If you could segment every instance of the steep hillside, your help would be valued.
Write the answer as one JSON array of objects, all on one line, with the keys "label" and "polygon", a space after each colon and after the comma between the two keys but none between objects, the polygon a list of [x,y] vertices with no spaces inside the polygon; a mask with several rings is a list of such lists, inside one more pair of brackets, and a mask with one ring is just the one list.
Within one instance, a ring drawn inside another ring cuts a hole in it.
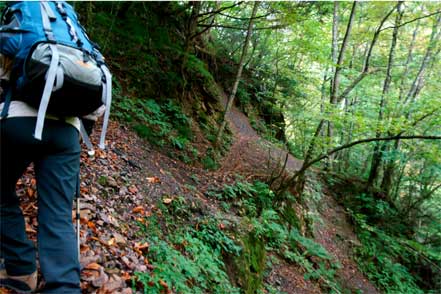
[{"label": "steep hillside", "polygon": [[[225,275],[224,283],[231,283],[230,290],[220,290],[227,293],[235,287],[240,288],[247,293],[254,293],[252,289],[262,283],[268,291],[291,293],[326,293],[330,290],[361,289],[366,293],[378,293],[372,285],[365,279],[351,259],[349,248],[343,243],[357,244],[356,238],[351,231],[341,207],[326,195],[321,202],[322,225],[317,226],[317,243],[305,238],[298,239],[298,248],[307,259],[294,260],[276,243],[284,240],[272,240],[262,235],[265,240],[272,243],[262,244],[257,239],[245,241],[238,239],[256,231],[259,222],[246,220],[254,215],[240,210],[250,208],[239,203],[240,195],[246,188],[234,190],[235,185],[256,179],[263,180],[271,175],[273,163],[284,159],[273,155],[284,152],[277,147],[260,138],[250,126],[248,120],[238,109],[234,109],[229,118],[234,137],[229,153],[224,158],[218,170],[211,172],[199,167],[193,167],[165,154],[155,146],[141,139],[126,126],[113,121],[110,125],[107,150],[98,152],[93,159],[84,153],[82,157],[81,207],[81,244],[82,286],[84,293],[141,293],[145,291],[178,291],[181,281],[178,272],[173,273],[167,266],[174,265],[186,270],[198,265],[201,252],[187,251],[193,241],[198,240],[210,248],[224,241],[226,247],[217,252],[211,252],[214,264],[207,264],[206,279],[217,279],[217,275]],[[37,228],[35,202],[38,198],[32,178],[32,167],[18,185],[23,208],[27,221],[28,232],[34,240]],[[226,199],[220,196],[213,197],[213,191],[220,191],[228,186],[237,195],[229,194],[231,209],[225,209]],[[250,263],[250,268],[257,260],[262,265],[249,273],[241,273],[235,262]],[[188,228],[195,231],[195,236],[175,240],[178,231]],[[330,263],[326,267],[334,268],[334,264],[342,263],[334,278],[331,272],[327,273],[320,260]],[[297,159],[290,157],[289,168],[295,168],[299,164]],[[264,246],[261,253],[246,250],[255,250],[256,246]],[[159,232],[152,233],[145,229],[153,224],[157,227],[151,229]],[[161,255],[177,254],[174,261]],[[206,285],[206,291],[215,290],[214,286]],[[200,287],[200,281],[194,281],[194,287]],[[282,227],[262,229],[283,230]],[[272,223],[284,226],[284,221]],[[234,247],[237,253],[228,252]],[[220,272],[209,273],[215,269]],[[312,279],[305,279],[310,274]]]}]

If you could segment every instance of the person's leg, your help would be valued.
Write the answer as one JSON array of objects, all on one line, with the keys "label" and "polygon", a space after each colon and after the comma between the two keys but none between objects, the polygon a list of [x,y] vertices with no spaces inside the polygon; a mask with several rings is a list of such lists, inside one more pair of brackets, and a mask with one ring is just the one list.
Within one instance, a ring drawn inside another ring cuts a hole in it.
[{"label": "person's leg", "polygon": [[8,275],[16,276],[28,275],[36,271],[34,244],[26,236],[24,218],[21,210],[19,206],[19,201],[15,190],[17,181],[31,161],[33,149],[25,147],[30,143],[28,138],[32,138],[32,120],[15,118],[0,121],[0,251],[0,255],[4,260],[4,265]]},{"label": "person's leg", "polygon": [[80,268],[76,243],[76,237],[72,219],[72,206],[77,184],[80,164],[80,148],[77,130],[71,126],[61,122],[47,121],[44,129],[43,142],[47,150],[46,156],[35,162],[35,167],[37,180],[38,202],[38,248],[41,272],[46,283],[42,293],[80,293]]}]

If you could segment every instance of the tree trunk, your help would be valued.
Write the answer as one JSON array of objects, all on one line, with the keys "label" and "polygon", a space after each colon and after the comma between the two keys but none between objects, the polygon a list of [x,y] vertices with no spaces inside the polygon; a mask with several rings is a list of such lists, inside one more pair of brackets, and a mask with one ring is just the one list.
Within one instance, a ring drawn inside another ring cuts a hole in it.
[{"label": "tree trunk", "polygon": [[[328,78],[328,69],[327,67],[324,73],[323,80],[321,88],[321,96],[320,111],[321,115],[324,115],[325,111],[326,101],[327,94],[326,90],[326,86]],[[323,129],[320,132],[320,136],[323,137],[327,136],[326,135]],[[332,81],[331,82],[332,84]]]},{"label": "tree trunk", "polygon": [[[338,24],[339,20],[338,11],[338,2],[334,2],[334,14],[333,18],[332,41],[332,60],[335,65],[334,75],[332,80],[331,89],[330,101],[331,105],[336,105],[337,103],[338,90],[340,82],[340,74],[343,67],[344,58],[352,29],[355,17],[356,8],[358,2],[355,1],[352,6],[351,12],[347,26],[345,34],[341,48],[337,58],[337,51],[338,43],[337,45],[338,35]],[[328,125],[328,140],[332,147],[333,136],[333,124],[329,120]],[[332,158],[330,158],[330,163],[332,162]]]},{"label": "tree trunk", "polygon": [[[391,80],[391,73],[394,62],[394,57],[398,34],[398,31],[401,21],[404,12],[400,9],[403,2],[399,2],[397,8],[398,13],[397,14],[395,22],[395,27],[393,33],[389,54],[389,58],[386,72],[386,76],[384,81],[380,105],[378,117],[378,124],[376,134],[377,138],[381,137],[380,126],[384,119],[384,113],[386,106],[387,100],[387,96],[389,91]],[[367,187],[368,190],[372,189],[377,178],[378,174],[379,168],[382,162],[382,153],[385,149],[385,143],[376,142],[373,153],[371,167],[368,180]]]},{"label": "tree trunk", "polygon": [[189,3],[191,4],[192,9],[190,17],[186,23],[185,38],[184,45],[184,49],[181,66],[181,76],[183,80],[182,93],[181,99],[183,99],[186,93],[187,81],[185,73],[185,69],[187,65],[190,52],[193,42],[193,37],[196,31],[198,22],[198,17],[201,7],[201,2],[197,1],[193,1]]},{"label": "tree trunk", "polygon": [[418,93],[421,89],[421,85],[424,75],[426,69],[431,59],[438,40],[440,37],[441,31],[437,31],[441,24],[441,13],[437,18],[437,20],[432,29],[431,37],[429,43],[429,45],[427,49],[421,65],[417,75],[413,82],[411,87],[405,99],[404,104],[408,103],[416,97]]},{"label": "tree trunk", "polygon": [[334,74],[332,86],[331,91],[331,97],[330,101],[332,105],[337,103],[338,90],[340,81],[340,72],[341,72],[346,50],[350,35],[352,27],[355,17],[355,13],[357,5],[357,4],[356,0],[353,4],[351,12],[346,31],[340,51],[338,57]]},{"label": "tree trunk", "polygon": [[[339,2],[335,1],[334,4],[333,16],[332,31],[332,40],[331,55],[332,63],[335,68],[334,75],[332,79],[331,77],[330,84],[330,95],[331,99],[330,103],[335,104],[332,98],[334,92],[334,88],[335,72],[337,72],[338,64],[338,34],[339,16],[338,12],[339,6]],[[331,143],[333,136],[333,124],[331,121],[327,121],[327,137],[329,141],[329,145]],[[347,31],[346,32],[344,41],[348,40],[346,39],[349,34],[349,30],[352,25],[352,18],[350,18]],[[326,168],[328,168],[331,163],[332,159],[330,158],[326,163]],[[346,46],[345,41],[342,45],[342,51]],[[351,16],[353,15],[351,11]]]},{"label": "tree trunk", "polygon": [[[425,70],[433,57],[433,50],[436,46],[436,44],[441,35],[441,31],[437,31],[441,23],[441,16],[438,16],[437,20],[432,29],[431,38],[419,70],[405,99],[402,104],[410,103],[415,100],[423,85],[422,83]],[[385,192],[387,197],[390,196],[390,192],[392,189],[393,180],[396,166],[394,161],[390,160],[387,164],[384,170],[384,176],[381,185],[382,190]],[[406,62],[406,66],[400,86],[399,91],[399,99],[402,100],[404,95],[405,80],[410,68],[409,65],[412,59],[413,50],[419,25],[418,24],[413,33],[411,44],[409,48],[408,54]],[[398,152],[400,145],[400,140],[397,140],[394,144],[393,152]],[[410,118],[410,113],[407,113],[405,117]]]},{"label": "tree trunk", "polygon": [[[343,170],[343,171],[347,171],[349,167],[350,148],[336,155],[335,158],[337,158],[339,162],[338,169],[339,172]],[[347,117],[353,116],[356,103],[357,99],[356,95],[352,101],[345,97],[345,111],[344,109],[345,117],[343,122],[343,126],[347,124]],[[345,136],[345,132],[343,127],[341,133],[340,145],[351,142],[352,140],[354,125],[351,119],[349,124],[347,132],[347,136]]]},{"label": "tree trunk", "polygon": [[418,22],[416,27],[414,31],[413,31],[411,43],[410,43],[407,57],[405,65],[405,69],[401,81],[399,89],[399,101],[402,101],[404,94],[404,89],[406,85],[406,80],[409,73],[410,68],[409,65],[410,63],[413,59],[413,52],[415,45],[417,35],[419,27],[419,22]]},{"label": "tree trunk", "polygon": [[377,41],[379,36],[383,29],[382,28],[385,23],[391,14],[392,14],[396,7],[393,7],[385,16],[380,23],[374,34],[373,38],[368,48],[365,60],[364,61],[362,72],[352,81],[340,95],[336,95],[337,103],[341,101],[346,97],[347,97],[352,90],[369,74],[371,73],[370,68],[370,61],[372,54],[373,49]]},{"label": "tree trunk", "polygon": [[[395,177],[395,169],[397,168],[394,160],[393,159],[389,159],[385,166],[383,174],[383,179],[381,184],[381,188],[384,192],[388,200],[391,200],[391,194],[393,182],[393,180]],[[400,140],[394,141],[393,152],[398,152],[400,144]]]},{"label": "tree trunk", "polygon": [[215,143],[216,146],[219,147],[221,142],[224,131],[227,121],[226,117],[232,108],[233,104],[241,77],[245,58],[249,45],[249,41],[251,37],[253,29],[253,22],[258,8],[259,2],[255,1],[254,4],[251,16],[249,21],[247,33],[244,43],[242,53],[240,59],[235,81],[224,112],[221,125],[219,129]]}]

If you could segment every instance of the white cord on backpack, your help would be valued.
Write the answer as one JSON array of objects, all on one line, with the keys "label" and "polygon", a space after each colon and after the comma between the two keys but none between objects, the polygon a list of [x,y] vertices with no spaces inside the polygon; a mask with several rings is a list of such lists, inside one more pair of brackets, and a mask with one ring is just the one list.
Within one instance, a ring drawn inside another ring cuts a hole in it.
[{"label": "white cord on backpack", "polygon": [[81,119],[80,121],[80,134],[84,142],[88,149],[87,153],[88,153],[89,156],[92,157],[95,155],[95,151],[92,144],[86,131],[83,123]]},{"label": "white cord on backpack", "polygon": [[43,93],[38,111],[37,117],[37,121],[34,135],[35,139],[40,140],[42,139],[42,133],[47,109],[54,85],[56,75],[59,61],[59,55],[58,50],[56,45],[49,44],[49,47],[52,52],[52,57],[51,62],[49,68],[47,72],[46,82],[44,88]]},{"label": "white cord on backpack", "polygon": [[99,144],[99,148],[103,150],[105,149],[105,136],[107,131],[110,114],[110,109],[112,98],[112,76],[110,72],[106,66],[101,64],[101,68],[106,78],[106,82],[103,86],[103,103],[105,104],[106,108],[104,116],[103,126],[102,130]]}]

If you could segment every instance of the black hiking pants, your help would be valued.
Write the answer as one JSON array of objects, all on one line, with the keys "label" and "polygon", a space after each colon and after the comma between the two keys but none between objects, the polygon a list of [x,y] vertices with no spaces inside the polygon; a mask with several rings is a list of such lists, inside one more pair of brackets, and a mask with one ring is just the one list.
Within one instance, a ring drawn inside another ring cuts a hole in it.
[{"label": "black hiking pants", "polygon": [[73,199],[77,189],[80,161],[79,132],[72,126],[62,121],[46,119],[42,141],[34,139],[33,134],[35,128],[36,118],[28,117],[18,117],[0,120],[0,230],[0,255],[4,260],[4,264],[8,274],[14,276],[30,274],[36,270],[36,252],[33,242],[28,239],[25,230],[25,221],[19,205],[19,199],[16,194],[16,184],[30,163],[34,163],[37,183],[38,201],[38,229],[37,238],[40,269],[46,283],[42,293],[80,293],[80,268],[77,251],[75,230],[72,221],[72,209]]}]

